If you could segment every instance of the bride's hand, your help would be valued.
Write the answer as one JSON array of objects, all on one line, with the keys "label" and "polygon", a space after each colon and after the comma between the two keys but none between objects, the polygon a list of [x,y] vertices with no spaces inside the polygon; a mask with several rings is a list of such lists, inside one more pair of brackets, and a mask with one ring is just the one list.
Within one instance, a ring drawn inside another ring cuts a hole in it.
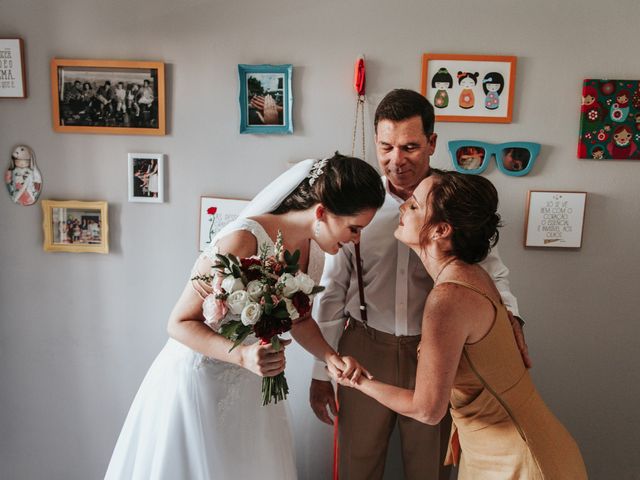
[{"label": "bride's hand", "polygon": [[332,378],[342,385],[349,386],[354,386],[358,384],[362,375],[370,379],[374,378],[355,358],[348,356],[340,356],[335,354],[329,356],[327,359],[327,369]]},{"label": "bride's hand", "polygon": [[276,352],[271,344],[262,345],[258,342],[250,345],[242,345],[237,348],[241,348],[241,361],[240,365],[255,374],[262,377],[270,377],[275,376],[284,371],[286,365],[285,354],[284,355],[285,346],[289,344],[292,340],[281,340],[281,346],[280,350]]}]

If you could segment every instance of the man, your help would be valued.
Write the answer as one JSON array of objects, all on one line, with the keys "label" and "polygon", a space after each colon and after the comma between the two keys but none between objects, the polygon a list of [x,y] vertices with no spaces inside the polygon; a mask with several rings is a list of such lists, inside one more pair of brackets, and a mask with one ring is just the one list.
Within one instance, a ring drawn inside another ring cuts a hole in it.
[{"label": "man", "polygon": [[[375,113],[376,153],[387,192],[385,203],[361,235],[363,290],[366,308],[366,319],[360,302],[354,246],[350,244],[333,257],[327,256],[321,283],[327,288],[315,301],[313,315],[327,339],[341,354],[353,356],[378,379],[407,388],[414,388],[423,309],[426,297],[433,285],[417,256],[406,246],[395,240],[393,233],[398,223],[399,207],[430,172],[430,158],[436,147],[437,135],[433,132],[434,120],[433,106],[421,95],[411,90],[393,90],[382,100]],[[375,480],[383,476],[389,438],[397,422],[402,443],[402,455],[406,479],[448,479],[448,468],[441,468],[451,421],[443,421],[440,426],[429,426],[399,415],[353,389],[338,388],[339,412],[340,480]],[[334,422],[326,408],[334,415],[337,411],[333,387],[324,371],[324,364],[317,362],[310,392],[311,406],[319,419],[330,425]],[[507,278],[508,272],[495,251],[481,264],[493,277],[505,303],[514,315],[518,314],[516,298],[510,292]],[[513,321],[524,360],[530,365],[519,324]]]}]

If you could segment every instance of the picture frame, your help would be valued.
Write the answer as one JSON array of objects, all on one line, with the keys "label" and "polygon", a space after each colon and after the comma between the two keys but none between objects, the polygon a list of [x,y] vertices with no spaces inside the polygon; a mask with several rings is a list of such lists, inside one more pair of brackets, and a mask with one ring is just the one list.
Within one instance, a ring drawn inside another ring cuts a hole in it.
[{"label": "picture frame", "polygon": [[89,133],[145,135],[166,135],[165,109],[165,71],[163,62],[106,60],[62,59],[54,58],[51,62],[51,83],[53,126],[54,131],[62,133]]},{"label": "picture frame", "polygon": [[0,98],[27,98],[26,73],[24,50],[24,41],[20,38],[0,38]]},{"label": "picture frame", "polygon": [[236,219],[244,208],[249,204],[248,200],[218,197],[217,196],[200,196],[199,223],[199,234],[198,232],[199,251],[204,251],[210,244],[214,236],[227,224]]},{"label": "picture frame", "polygon": [[424,53],[422,63],[421,93],[434,105],[436,121],[454,122],[512,123],[517,56],[444,54]]},{"label": "picture frame", "polygon": [[238,64],[240,91],[239,101],[240,107],[240,134],[293,134],[292,110],[293,98],[291,85],[292,79],[292,64],[274,65],[264,64],[258,65]]},{"label": "picture frame", "polygon": [[162,154],[144,153],[128,153],[128,202],[155,203],[164,203],[164,168],[165,156]]},{"label": "picture frame", "polygon": [[524,247],[580,248],[582,244],[582,239],[587,196],[587,192],[575,191],[563,191],[529,190],[525,217],[524,242]]},{"label": "picture frame", "polygon": [[108,234],[109,230],[108,219],[108,205],[106,201],[68,201],[42,200],[44,240],[43,247],[45,251],[50,252],[100,253],[105,254],[109,252]]},{"label": "picture frame", "polygon": [[582,100],[580,110],[580,127],[577,156],[581,159],[606,160],[640,160],[640,92],[640,80],[584,79],[582,87]]}]

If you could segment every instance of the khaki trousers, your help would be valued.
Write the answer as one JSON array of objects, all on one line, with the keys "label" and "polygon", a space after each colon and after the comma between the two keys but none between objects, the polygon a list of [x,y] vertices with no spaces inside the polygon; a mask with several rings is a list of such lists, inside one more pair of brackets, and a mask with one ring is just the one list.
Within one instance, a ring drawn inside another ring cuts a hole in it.
[{"label": "khaki trousers", "polygon": [[[397,421],[399,429],[405,478],[409,480],[443,480],[449,478],[450,467],[442,467],[450,429],[450,417],[437,426],[430,426],[396,413],[371,398],[352,388],[338,387],[339,408],[339,480],[378,480],[383,478],[389,439]],[[380,381],[409,389],[414,389],[417,364],[417,352],[420,336],[398,337],[369,328],[365,329],[361,322],[351,320],[340,341],[339,354],[353,356]]]}]

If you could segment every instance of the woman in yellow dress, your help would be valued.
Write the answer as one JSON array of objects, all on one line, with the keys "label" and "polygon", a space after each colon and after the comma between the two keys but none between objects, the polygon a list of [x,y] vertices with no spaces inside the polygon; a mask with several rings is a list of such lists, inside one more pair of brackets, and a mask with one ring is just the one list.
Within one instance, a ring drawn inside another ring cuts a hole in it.
[{"label": "woman in yellow dress", "polygon": [[496,188],[483,177],[452,172],[440,172],[432,170],[433,174],[422,182],[401,208],[400,223],[394,235],[418,254],[435,283],[425,305],[415,390],[409,390],[362,377],[355,383],[348,378],[335,378],[340,384],[356,388],[399,413],[432,425],[439,424],[449,405],[453,422],[447,461],[459,464],[459,479],[567,479],[578,480],[587,478],[585,466],[577,445],[569,433],[546,406],[536,390],[516,344],[506,310],[490,276],[478,265],[498,239],[499,216],[496,212],[498,201]]}]

